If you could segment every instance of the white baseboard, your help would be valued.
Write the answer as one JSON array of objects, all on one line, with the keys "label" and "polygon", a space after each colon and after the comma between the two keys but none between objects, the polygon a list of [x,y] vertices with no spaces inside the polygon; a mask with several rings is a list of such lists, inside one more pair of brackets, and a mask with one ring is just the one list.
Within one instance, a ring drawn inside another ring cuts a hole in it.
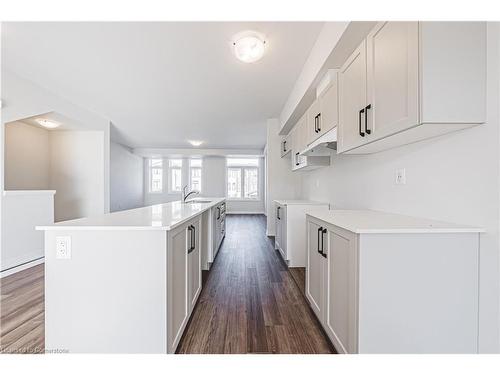
[{"label": "white baseboard", "polygon": [[5,277],[24,270],[35,266],[44,263],[44,257],[42,257],[32,261],[10,268],[4,271],[0,272],[0,278],[4,278]]},{"label": "white baseboard", "polygon": [[228,211],[225,213],[230,214],[249,214],[256,215],[256,214],[260,215],[264,215],[264,212],[258,212],[242,211]]}]

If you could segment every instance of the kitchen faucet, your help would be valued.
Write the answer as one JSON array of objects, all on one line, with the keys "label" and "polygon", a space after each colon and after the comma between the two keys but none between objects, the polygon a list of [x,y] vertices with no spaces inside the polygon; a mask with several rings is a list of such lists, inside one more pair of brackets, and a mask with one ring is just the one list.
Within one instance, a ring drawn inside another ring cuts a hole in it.
[{"label": "kitchen faucet", "polygon": [[182,195],[183,203],[186,203],[186,200],[190,195],[195,194],[199,194],[200,192],[196,190],[192,190],[186,194],[186,191],[188,187],[188,185],[185,185],[182,190]]}]

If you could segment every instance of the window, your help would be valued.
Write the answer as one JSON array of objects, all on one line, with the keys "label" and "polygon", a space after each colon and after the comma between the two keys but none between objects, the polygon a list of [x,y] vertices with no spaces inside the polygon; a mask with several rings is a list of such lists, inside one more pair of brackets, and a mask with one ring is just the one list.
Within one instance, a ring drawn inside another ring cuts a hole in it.
[{"label": "window", "polygon": [[195,190],[199,192],[201,192],[202,186],[202,159],[192,159],[189,161],[189,165],[190,169],[189,172],[190,184],[190,188],[191,190]]},{"label": "window", "polygon": [[236,199],[255,200],[259,199],[259,162],[258,158],[227,158],[227,197],[230,199]]},{"label": "window", "polygon": [[169,162],[169,175],[170,179],[169,184],[169,192],[174,193],[181,192],[182,188],[182,159],[170,159]]},{"label": "window", "polygon": [[151,193],[161,193],[163,189],[163,159],[149,159],[150,178],[149,189]]}]

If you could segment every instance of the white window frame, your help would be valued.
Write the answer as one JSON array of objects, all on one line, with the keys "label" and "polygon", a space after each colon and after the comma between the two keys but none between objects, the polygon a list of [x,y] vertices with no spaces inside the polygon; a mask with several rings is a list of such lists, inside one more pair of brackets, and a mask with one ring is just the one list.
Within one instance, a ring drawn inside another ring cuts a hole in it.
[{"label": "white window frame", "polygon": [[[173,194],[181,193],[182,192],[182,188],[183,182],[182,183],[183,177],[182,178],[183,172],[182,173],[183,168],[183,159],[171,158],[172,159],[168,159],[168,193]],[[173,190],[172,187],[173,178],[172,177],[172,171],[175,170],[179,170],[180,172],[181,180],[180,189],[178,190]],[[179,167],[173,166],[172,167],[170,162],[174,160],[179,161],[181,161],[181,166]]]},{"label": "white window frame", "polygon": [[[201,159],[189,159],[188,170],[189,186],[190,190],[193,190],[192,181],[192,171],[195,170],[199,170],[200,172],[200,182],[201,188],[200,186],[199,192],[202,193],[204,184],[203,181],[203,160]],[[201,166],[191,166],[191,162],[194,160],[199,160],[201,164]]]},{"label": "white window frame", "polygon": [[[154,158],[154,157],[148,159],[148,192],[151,194],[162,194],[164,189],[165,178],[164,169],[165,161],[161,158]],[[152,190],[152,180],[153,172],[152,174],[153,169],[156,169],[161,170],[162,179],[162,183],[160,189],[161,190],[155,191]],[[162,164],[161,167],[156,167],[158,166],[153,167],[152,164],[153,160],[161,160]]]},{"label": "white window frame", "polygon": [[[261,190],[260,177],[261,179],[260,172],[260,159],[258,162],[258,166],[230,166],[226,164],[226,180],[225,178],[226,199],[232,201],[257,201],[261,200]],[[233,198],[228,196],[228,169],[239,169],[241,177],[241,190],[242,196],[239,198]],[[254,198],[245,198],[245,170],[257,170],[257,191],[258,195]]]}]

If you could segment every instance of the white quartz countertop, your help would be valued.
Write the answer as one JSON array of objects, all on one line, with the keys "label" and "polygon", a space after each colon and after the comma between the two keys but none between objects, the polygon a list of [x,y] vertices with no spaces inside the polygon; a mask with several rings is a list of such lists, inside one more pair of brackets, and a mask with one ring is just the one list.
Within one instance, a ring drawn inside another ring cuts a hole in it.
[{"label": "white quartz countertop", "polygon": [[329,204],[325,202],[321,202],[309,200],[274,200],[274,202],[280,205],[325,205],[329,205]]},{"label": "white quartz countertop", "polygon": [[307,213],[308,216],[319,219],[325,222],[347,230],[354,233],[453,233],[467,233],[484,232],[484,228],[463,225],[431,220],[427,219],[368,210],[343,210],[313,211]]},{"label": "white quartz countertop", "polygon": [[[195,198],[188,201],[193,203],[184,203],[177,201],[106,214],[99,215],[91,217],[59,222],[51,225],[37,226],[36,230],[141,230],[170,230],[191,219],[209,209],[223,202],[226,198]],[[211,202],[199,202],[205,200]]]}]

